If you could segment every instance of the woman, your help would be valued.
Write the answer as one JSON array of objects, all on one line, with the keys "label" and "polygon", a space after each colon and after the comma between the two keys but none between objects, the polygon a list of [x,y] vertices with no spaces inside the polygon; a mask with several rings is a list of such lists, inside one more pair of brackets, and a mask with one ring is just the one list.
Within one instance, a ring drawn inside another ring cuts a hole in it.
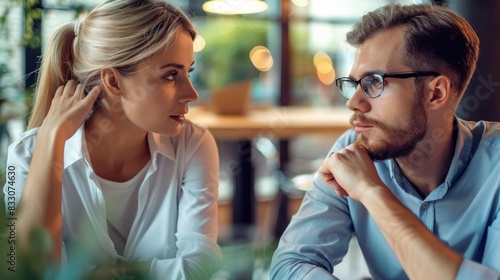
[{"label": "woman", "polygon": [[[184,119],[189,103],[199,98],[188,77],[194,63],[193,42],[196,35],[192,24],[182,11],[162,1],[150,0],[110,0],[97,7],[81,22],[63,25],[54,34],[46,47],[37,84],[36,100],[27,131],[9,147],[7,167],[15,176],[16,201],[21,201],[17,214],[17,235],[21,242],[27,243],[28,232],[42,226],[52,239],[53,255],[64,263],[80,262],[91,266],[90,274],[93,279],[108,279],[120,275],[158,279],[208,279],[220,266],[222,257],[217,242],[218,153],[214,139],[207,130]],[[8,183],[4,190],[8,199]]]}]

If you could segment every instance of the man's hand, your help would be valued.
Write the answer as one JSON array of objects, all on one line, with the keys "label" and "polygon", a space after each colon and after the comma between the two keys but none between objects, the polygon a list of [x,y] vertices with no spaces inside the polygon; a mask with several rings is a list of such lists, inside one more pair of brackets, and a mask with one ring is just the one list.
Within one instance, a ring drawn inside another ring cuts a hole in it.
[{"label": "man's hand", "polygon": [[339,151],[334,153],[327,159],[323,163],[319,169],[319,174],[328,186],[332,187],[339,196],[349,196],[356,200],[360,200],[361,196],[366,193],[366,191],[375,186],[384,186],[379,176],[372,161],[364,147],[354,143]]},{"label": "man's hand", "polygon": [[371,159],[365,149],[357,144],[352,144],[342,150],[336,152],[326,159],[320,168],[319,173],[328,186],[332,187],[339,196],[347,195],[363,204],[366,208],[384,236],[386,240],[401,263],[405,271],[411,279],[454,279],[463,257],[455,252],[443,243],[426,228],[415,215],[400,202],[382,182]]}]

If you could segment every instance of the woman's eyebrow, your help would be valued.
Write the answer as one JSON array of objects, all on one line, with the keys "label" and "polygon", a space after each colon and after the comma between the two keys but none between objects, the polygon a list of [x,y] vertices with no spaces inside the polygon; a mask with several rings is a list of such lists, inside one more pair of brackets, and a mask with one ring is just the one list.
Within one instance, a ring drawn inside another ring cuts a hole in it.
[{"label": "woman's eyebrow", "polygon": [[[174,67],[179,69],[183,69],[185,68],[184,65],[176,63],[168,63],[164,65],[159,68],[162,69],[169,67]],[[190,66],[192,66],[195,62],[193,61]]]}]

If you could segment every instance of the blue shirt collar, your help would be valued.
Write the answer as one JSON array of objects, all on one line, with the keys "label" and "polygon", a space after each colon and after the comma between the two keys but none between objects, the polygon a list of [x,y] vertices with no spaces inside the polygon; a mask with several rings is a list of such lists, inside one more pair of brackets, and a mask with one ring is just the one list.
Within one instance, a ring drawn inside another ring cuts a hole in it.
[{"label": "blue shirt collar", "polygon": [[[464,121],[456,117],[454,121],[455,125],[454,129],[456,129],[457,133],[454,154],[445,180],[426,200],[438,199],[443,197],[450,186],[458,180],[468,165],[472,156],[472,148],[473,139],[471,131]],[[407,192],[418,195],[414,189],[408,184],[410,184],[402,175],[398,165],[394,159],[389,159],[388,164],[390,172],[390,176],[397,182],[397,184]]]}]

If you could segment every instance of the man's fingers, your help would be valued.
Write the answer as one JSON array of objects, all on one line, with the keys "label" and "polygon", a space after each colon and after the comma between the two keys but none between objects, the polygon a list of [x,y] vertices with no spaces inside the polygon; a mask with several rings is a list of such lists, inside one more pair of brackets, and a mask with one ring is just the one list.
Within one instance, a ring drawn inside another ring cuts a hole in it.
[{"label": "man's fingers", "polygon": [[334,179],[334,175],[329,170],[323,171],[321,169],[317,171],[319,175],[325,183],[327,183]]},{"label": "man's fingers", "polygon": [[334,178],[330,180],[327,183],[337,194],[339,197],[348,196],[349,196],[347,192],[340,186]]}]

